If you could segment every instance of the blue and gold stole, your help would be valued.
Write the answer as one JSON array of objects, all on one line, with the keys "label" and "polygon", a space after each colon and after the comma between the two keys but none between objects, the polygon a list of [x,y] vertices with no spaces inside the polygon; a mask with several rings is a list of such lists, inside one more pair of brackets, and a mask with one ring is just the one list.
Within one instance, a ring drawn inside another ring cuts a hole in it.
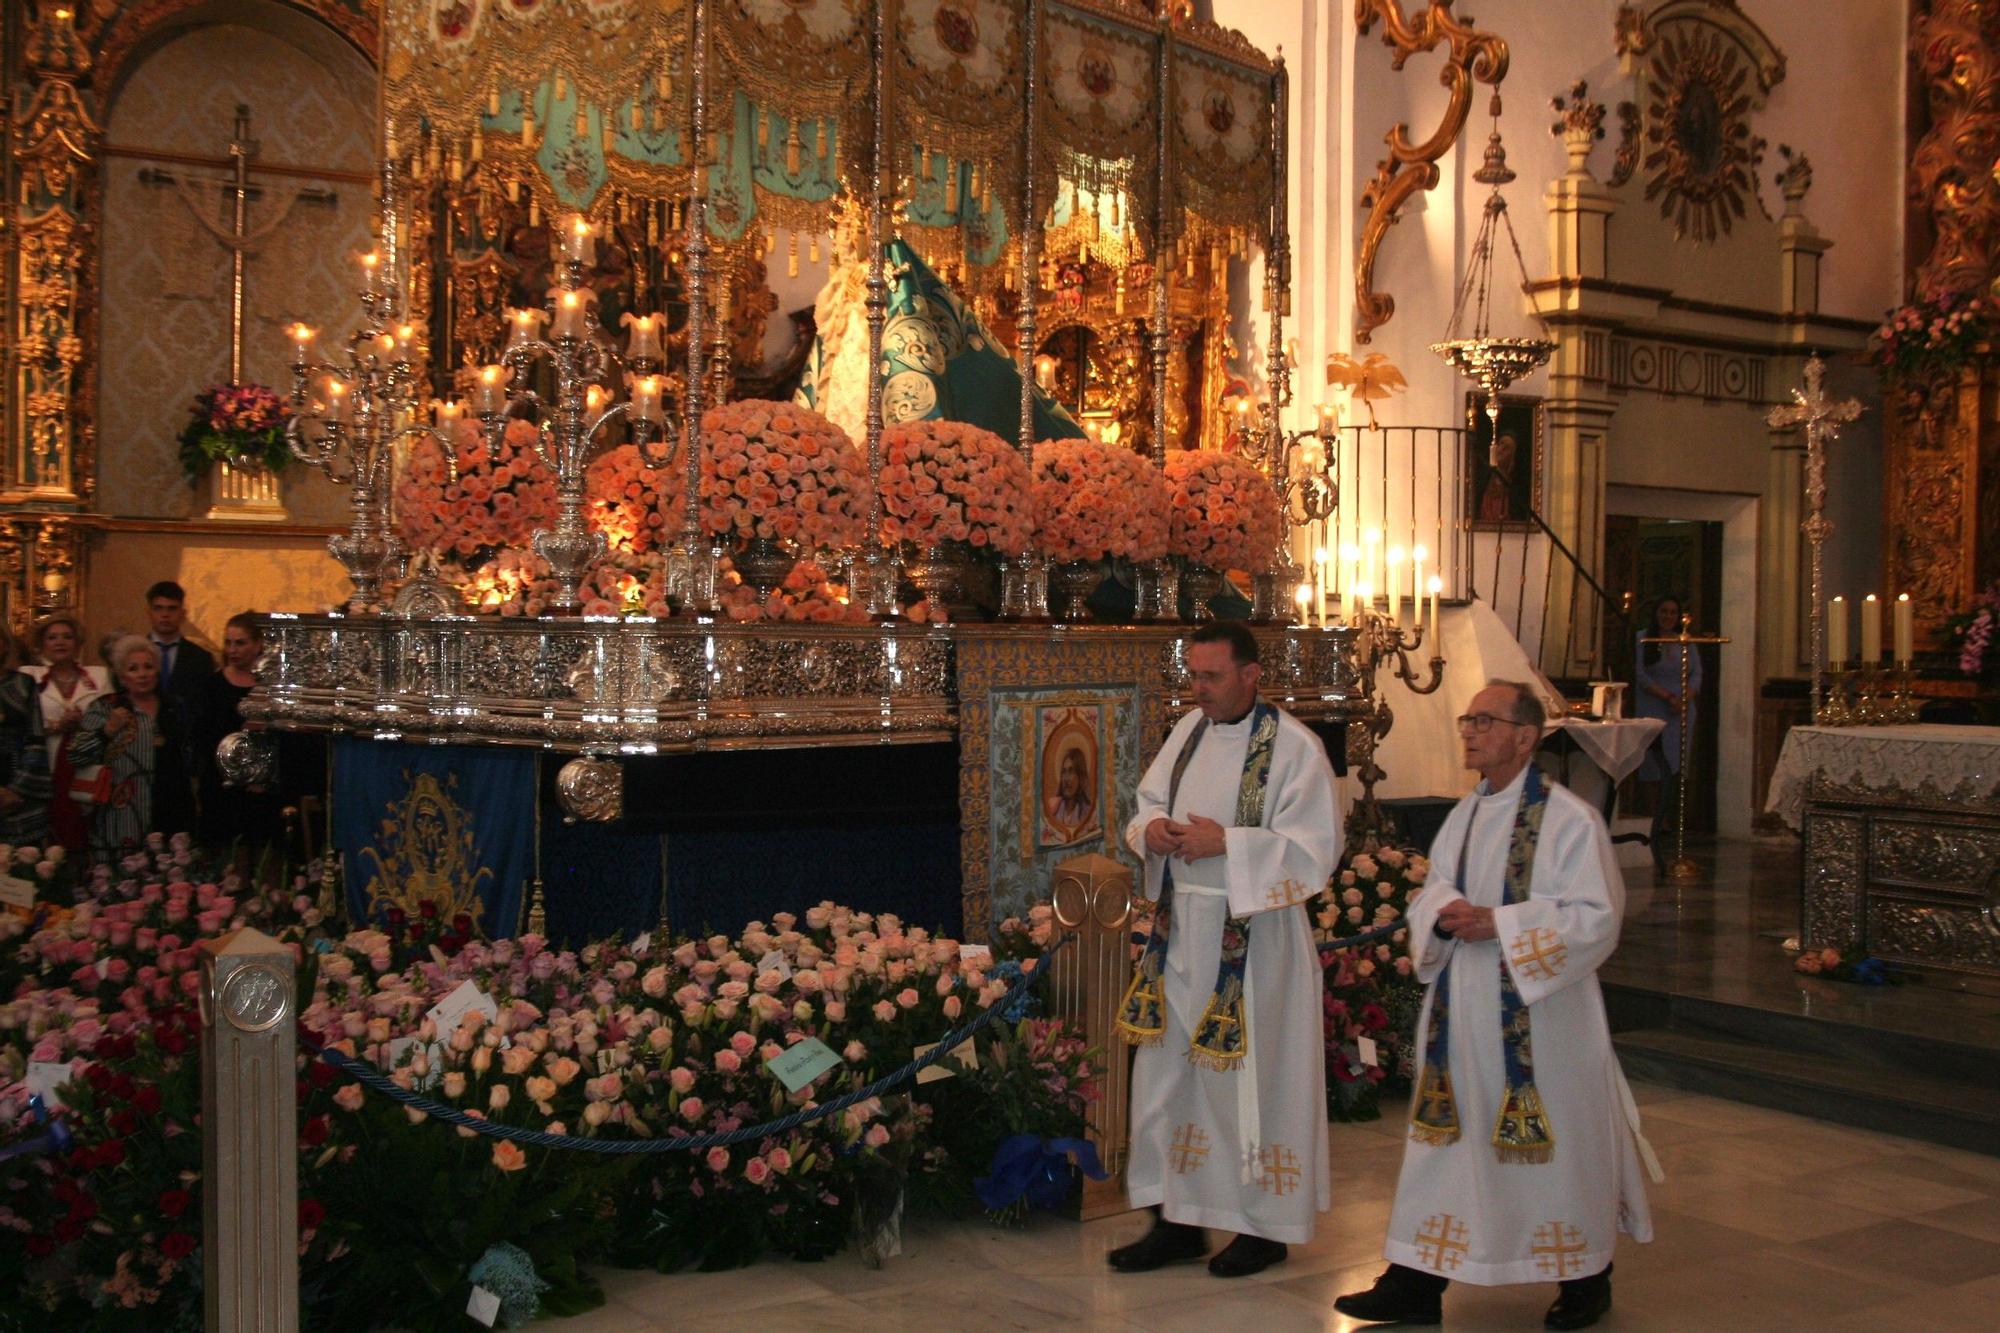
[{"label": "blue and gold stole", "polygon": [[[1544,1163],[1551,1160],[1555,1141],[1533,1079],[1530,1016],[1503,958],[1499,961],[1502,1005],[1502,1032],[1506,1091],[1492,1137],[1500,1161],[1513,1163]],[[1460,1139],[1460,1125],[1449,1074],[1449,974],[1433,986],[1423,1074],[1412,1102],[1410,1136],[1421,1142],[1442,1146]],[[1547,779],[1530,763],[1514,819],[1504,882],[1504,904],[1525,902],[1530,896],[1534,857],[1548,800]],[[1457,886],[1464,893],[1472,821],[1469,817],[1459,860]]]},{"label": "blue and gold stole", "polygon": [[[1244,989],[1250,923],[1247,918],[1231,915],[1223,927],[1220,962],[1213,992],[1191,1037],[1189,1060],[1219,1071],[1233,1071],[1241,1065],[1248,1047]],[[1162,978],[1169,944],[1173,897],[1171,866],[1163,869],[1162,889],[1152,929],[1122,1003],[1116,1029],[1132,1045],[1153,1045],[1161,1041],[1165,1028],[1165,1003]],[[1261,826],[1279,722],[1278,709],[1260,699],[1254,706],[1251,732],[1237,799],[1235,827]],[[1170,818],[1183,774],[1208,727],[1206,716],[1197,722],[1173,765],[1167,805]]]}]

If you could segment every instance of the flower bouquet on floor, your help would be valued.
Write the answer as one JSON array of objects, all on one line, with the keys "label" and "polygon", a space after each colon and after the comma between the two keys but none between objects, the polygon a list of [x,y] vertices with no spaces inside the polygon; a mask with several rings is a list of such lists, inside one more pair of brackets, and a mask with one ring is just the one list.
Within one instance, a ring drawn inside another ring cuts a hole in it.
[{"label": "flower bouquet on floor", "polygon": [[1429,861],[1417,851],[1387,847],[1355,855],[1340,869],[1315,914],[1315,936],[1325,980],[1323,1009],[1330,1118],[1343,1121],[1377,1119],[1382,1089],[1397,1093],[1408,1089],[1416,1067],[1415,1025],[1423,988],[1415,979],[1406,930],[1359,948],[1343,947],[1340,942],[1406,916],[1410,902],[1428,877]]},{"label": "flower bouquet on floor", "polygon": [[1220,591],[1227,570],[1238,569],[1254,574],[1269,571],[1275,560],[1283,526],[1281,505],[1276,490],[1258,470],[1238,456],[1217,451],[1184,451],[1169,454],[1165,467],[1170,517],[1168,551],[1183,563],[1182,584],[1195,619],[1210,618],[1207,600]]},{"label": "flower bouquet on floor", "polygon": [[1817,976],[1864,985],[1901,985],[1913,975],[1906,969],[1893,967],[1882,959],[1871,955],[1865,947],[1856,945],[1844,950],[1832,947],[1803,950],[1794,962],[1795,971],[1803,975]]}]

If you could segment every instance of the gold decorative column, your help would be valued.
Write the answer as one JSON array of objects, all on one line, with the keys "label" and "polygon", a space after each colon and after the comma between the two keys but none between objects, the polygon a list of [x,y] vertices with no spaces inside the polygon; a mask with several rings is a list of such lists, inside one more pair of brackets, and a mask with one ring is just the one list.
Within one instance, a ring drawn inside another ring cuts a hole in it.
[{"label": "gold decorative column", "polygon": [[86,312],[96,290],[97,264],[90,181],[100,130],[81,82],[91,70],[91,56],[76,32],[70,7],[50,3],[29,19],[22,50],[23,72],[33,87],[12,125],[13,191],[8,200],[12,297],[6,416],[7,447],[0,500],[70,504],[87,500],[92,489],[89,459],[94,441],[94,361],[85,354],[94,337]]}]

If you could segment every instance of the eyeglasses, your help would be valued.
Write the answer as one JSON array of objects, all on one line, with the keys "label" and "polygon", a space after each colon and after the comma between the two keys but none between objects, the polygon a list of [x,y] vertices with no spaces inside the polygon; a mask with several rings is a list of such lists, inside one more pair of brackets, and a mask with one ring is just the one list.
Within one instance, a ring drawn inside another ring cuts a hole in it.
[{"label": "eyeglasses", "polygon": [[1480,713],[1459,716],[1455,721],[1460,730],[1470,729],[1474,734],[1486,734],[1495,723],[1520,727],[1534,726],[1536,724],[1520,722],[1512,719],[1499,717],[1490,714]]}]

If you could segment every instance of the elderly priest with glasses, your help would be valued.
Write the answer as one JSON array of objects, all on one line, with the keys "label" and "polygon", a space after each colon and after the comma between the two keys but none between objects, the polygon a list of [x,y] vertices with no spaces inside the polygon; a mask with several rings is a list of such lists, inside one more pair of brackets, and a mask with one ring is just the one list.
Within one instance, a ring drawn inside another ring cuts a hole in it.
[{"label": "elderly priest with glasses", "polygon": [[1547,720],[1540,699],[1525,685],[1497,680],[1478,693],[1458,723],[1466,762],[1483,780],[1451,813],[1433,844],[1430,879],[1409,910],[1411,953],[1428,990],[1417,1030],[1422,1054],[1402,1168],[1385,1247],[1390,1266],[1369,1291],[1340,1296],[1335,1309],[1359,1321],[1438,1324],[1443,1290],[1453,1280],[1489,1286],[1555,1280],[1561,1288],[1543,1323],[1552,1330],[1594,1325],[1611,1308],[1610,1271],[1618,1233],[1650,1241],[1652,1229],[1641,1179],[1636,1113],[1614,1054],[1595,972],[1618,943],[1624,890],[1602,819],[1588,804],[1546,778],[1530,761]]}]

